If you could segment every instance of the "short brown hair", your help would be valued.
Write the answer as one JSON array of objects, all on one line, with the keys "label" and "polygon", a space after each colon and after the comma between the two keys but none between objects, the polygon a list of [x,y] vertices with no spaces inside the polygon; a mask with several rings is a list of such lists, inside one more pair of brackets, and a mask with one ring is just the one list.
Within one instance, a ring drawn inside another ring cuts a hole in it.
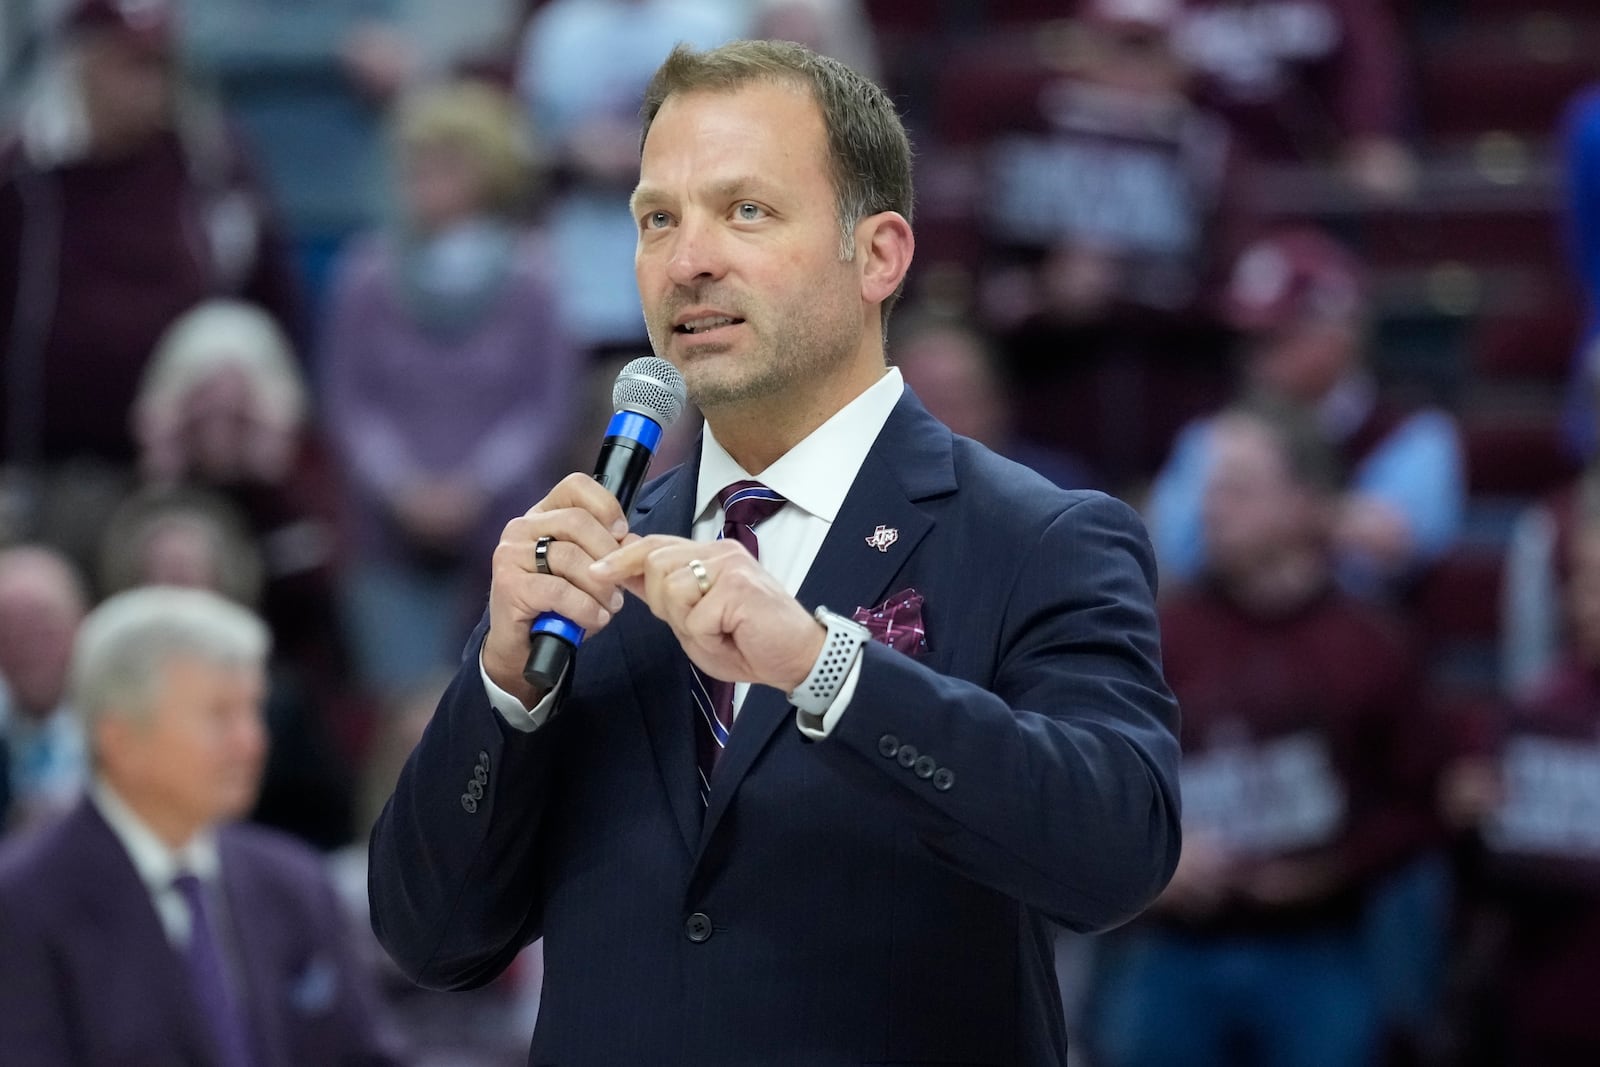
[{"label": "short brown hair", "polygon": [[[641,151],[655,117],[669,96],[684,91],[730,92],[755,82],[787,83],[808,88],[821,113],[829,145],[829,164],[841,234],[841,258],[854,258],[854,227],[863,217],[886,211],[897,212],[910,222],[913,215],[912,150],[906,130],[892,101],[882,88],[839,61],[788,41],[742,40],[702,52],[679,43],[655,73],[647,89],[641,111]],[[904,283],[883,303],[882,313],[885,323]]]}]

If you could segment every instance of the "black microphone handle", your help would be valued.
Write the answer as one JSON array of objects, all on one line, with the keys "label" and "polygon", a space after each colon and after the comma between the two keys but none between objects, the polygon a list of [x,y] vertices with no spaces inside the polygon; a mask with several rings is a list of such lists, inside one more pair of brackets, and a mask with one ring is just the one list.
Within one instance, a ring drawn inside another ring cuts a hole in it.
[{"label": "black microphone handle", "polygon": [[[603,439],[593,476],[601,485],[614,494],[625,516],[639,487],[644,481],[653,453],[639,441],[628,437],[613,436]],[[524,680],[546,692],[555,691],[567,676],[577,645],[552,633],[538,630],[531,635],[530,650],[523,672]]]},{"label": "black microphone handle", "polygon": [[627,437],[613,436],[604,439],[593,475],[595,479],[615,496],[625,516],[637,491],[644,482],[653,454],[642,442]]}]

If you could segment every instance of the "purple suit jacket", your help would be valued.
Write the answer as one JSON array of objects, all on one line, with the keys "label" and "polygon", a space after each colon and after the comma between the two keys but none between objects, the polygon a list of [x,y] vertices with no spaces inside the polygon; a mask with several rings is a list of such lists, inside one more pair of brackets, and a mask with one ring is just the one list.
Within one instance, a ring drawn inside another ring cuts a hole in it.
[{"label": "purple suit jacket", "polygon": [[[206,1026],[196,1007],[183,961],[171,945],[129,856],[95,807],[85,800],[59,824],[0,849],[0,1057],[7,1063],[78,1067],[199,1067],[216,1062]],[[397,1064],[375,1023],[375,996],[350,947],[342,910],[311,851],[283,835],[249,826],[232,826],[220,833],[222,880],[260,1067]]]}]

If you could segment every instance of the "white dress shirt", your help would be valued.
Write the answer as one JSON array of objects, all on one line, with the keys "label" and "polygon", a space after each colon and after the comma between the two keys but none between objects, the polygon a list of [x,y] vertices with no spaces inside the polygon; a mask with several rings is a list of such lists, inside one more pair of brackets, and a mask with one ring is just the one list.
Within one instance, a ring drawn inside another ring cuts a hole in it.
[{"label": "white dress shirt", "polygon": [[[723,526],[723,514],[715,496],[729,483],[756,479],[785,498],[786,504],[757,528],[761,564],[792,596],[798,591],[866,457],[905,388],[899,370],[891,367],[882,377],[756,477],[742,469],[717,440],[708,423],[704,430],[691,538],[697,541],[715,541]],[[531,709],[491,681],[482,666],[480,649],[480,672],[489,700],[509,725],[521,731],[532,731],[546,720],[553,705],[553,693]],[[817,740],[828,736],[847,708],[859,675],[859,656],[839,693],[822,718],[820,727],[807,726],[797,718],[798,729]],[[734,713],[736,718],[751,684],[742,681],[735,684]]]},{"label": "white dress shirt", "polygon": [[96,779],[89,789],[93,802],[123,846],[147,890],[169,940],[180,951],[187,946],[191,928],[190,910],[180,891],[173,884],[175,877],[184,872],[196,874],[212,897],[221,869],[215,832],[208,830],[198,833],[181,850],[173,851],[150,829],[104,781]]}]

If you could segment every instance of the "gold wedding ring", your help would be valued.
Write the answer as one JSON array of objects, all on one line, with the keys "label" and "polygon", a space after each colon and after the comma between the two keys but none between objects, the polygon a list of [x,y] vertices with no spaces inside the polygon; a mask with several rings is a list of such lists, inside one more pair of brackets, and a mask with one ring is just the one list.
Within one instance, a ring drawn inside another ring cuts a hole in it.
[{"label": "gold wedding ring", "polygon": [[548,555],[549,547],[553,539],[551,536],[545,535],[536,539],[534,550],[535,567],[538,573],[548,576],[554,576],[549,566]]},{"label": "gold wedding ring", "polygon": [[702,596],[708,594],[711,588],[711,582],[705,566],[701,560],[693,559],[688,562],[687,567],[694,576]]}]

